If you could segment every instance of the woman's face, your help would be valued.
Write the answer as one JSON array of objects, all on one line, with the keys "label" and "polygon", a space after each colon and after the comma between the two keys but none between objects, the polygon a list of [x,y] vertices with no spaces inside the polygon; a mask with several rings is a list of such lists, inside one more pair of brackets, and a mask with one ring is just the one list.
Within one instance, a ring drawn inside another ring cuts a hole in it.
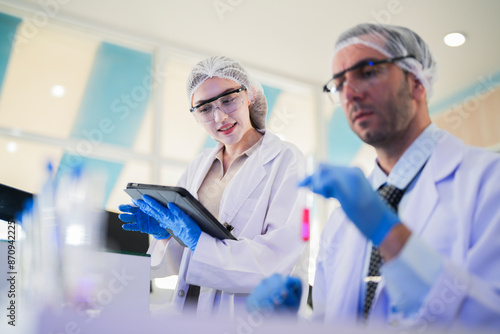
[{"label": "woman's face", "polygon": [[[249,130],[253,129],[250,120],[249,103],[248,96],[246,91],[242,91],[237,94],[236,103],[237,101],[237,109],[228,115],[219,108],[214,108],[213,115],[213,120],[206,122],[198,121],[205,129],[210,136],[215,140],[220,142],[226,146],[230,146],[238,144]],[[192,99],[192,106],[197,106],[201,103],[225,93],[236,90],[241,87],[237,83],[231,80],[214,77],[203,82],[194,93]],[[214,105],[221,105],[218,103],[223,101],[222,100],[214,101]]]}]

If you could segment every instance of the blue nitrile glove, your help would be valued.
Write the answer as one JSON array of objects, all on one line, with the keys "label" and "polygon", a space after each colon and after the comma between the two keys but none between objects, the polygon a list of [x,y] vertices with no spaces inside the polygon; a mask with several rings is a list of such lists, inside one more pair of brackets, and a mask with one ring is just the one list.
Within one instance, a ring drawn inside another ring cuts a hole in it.
[{"label": "blue nitrile glove", "polygon": [[300,279],[288,276],[287,277],[280,274],[273,274],[273,275],[261,281],[248,297],[246,301],[246,306],[248,311],[251,312],[257,311],[265,313],[271,313],[275,312],[282,313],[290,313],[295,314],[299,309],[302,292],[302,285]]},{"label": "blue nitrile glove", "polygon": [[188,247],[193,251],[194,251],[201,235],[201,229],[194,221],[177,206],[172,203],[168,203],[167,207],[164,206],[151,197],[143,194],[143,200],[138,200],[136,203],[143,212],[149,215],[157,220],[163,228],[168,229]]},{"label": "blue nitrile glove", "polygon": [[400,222],[400,220],[396,213],[388,206],[372,188],[363,173],[359,168],[335,166],[324,164],[320,164],[315,172],[299,183],[299,186],[306,186],[314,192],[327,198],[332,197],[336,198],[340,203],[343,210],[351,221],[355,224],[360,231],[376,245],[378,245],[382,242],[393,226]]},{"label": "blue nitrile glove", "polygon": [[170,234],[162,227],[160,225],[155,219],[144,213],[138,208],[140,207],[124,204],[119,206],[119,210],[126,213],[119,214],[119,219],[126,223],[122,225],[122,228],[127,231],[139,231],[143,233],[151,234],[155,238],[159,240],[169,238]]},{"label": "blue nitrile glove", "polygon": [[14,221],[18,224],[22,226],[23,224],[23,216],[33,216],[34,200],[32,197],[25,200],[23,205],[23,209],[15,214],[15,218]]}]

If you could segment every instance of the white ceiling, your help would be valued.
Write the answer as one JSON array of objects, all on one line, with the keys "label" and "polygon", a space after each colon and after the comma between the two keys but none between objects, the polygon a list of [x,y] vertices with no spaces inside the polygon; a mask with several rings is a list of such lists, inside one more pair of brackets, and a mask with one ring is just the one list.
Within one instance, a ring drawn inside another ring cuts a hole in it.
[{"label": "white ceiling", "polygon": [[[307,0],[147,0],[52,0],[59,5],[48,8],[55,19],[120,33],[140,39],[187,49],[201,55],[226,54],[239,60],[246,66],[316,85],[320,88],[330,75],[330,59],[334,41],[341,31],[357,23],[368,21],[404,25],[418,32],[429,44],[440,64],[440,73],[432,102],[439,102],[464,88],[474,85],[500,70],[499,60],[500,30],[500,1],[494,0],[469,1],[465,0],[373,0],[369,1]],[[469,38],[464,46],[455,49],[445,46],[442,41],[445,34],[453,31],[463,31]],[[41,4],[50,1],[28,0],[2,0],[1,3],[35,12],[41,10]]]}]

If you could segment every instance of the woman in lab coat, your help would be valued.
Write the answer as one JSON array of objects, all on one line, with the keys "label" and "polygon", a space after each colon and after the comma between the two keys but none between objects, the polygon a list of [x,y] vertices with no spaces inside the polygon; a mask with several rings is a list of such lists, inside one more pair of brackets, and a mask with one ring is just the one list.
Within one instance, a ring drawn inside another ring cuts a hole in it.
[{"label": "woman in lab coat", "polygon": [[[198,199],[220,222],[233,228],[231,232],[238,240],[218,240],[199,230],[182,212],[174,219],[182,226],[176,235],[189,247],[183,247],[166,233],[164,227],[170,226],[165,216],[171,217],[176,208],[167,208],[149,198],[136,203],[140,209],[125,205],[119,208],[126,213],[120,215],[122,220],[129,223],[124,225],[124,229],[142,231],[156,236],[148,251],[151,256],[153,278],[178,275],[177,285],[173,295],[174,309],[181,311],[195,304],[197,315],[216,315],[233,316],[239,312],[244,312],[246,297],[263,278],[275,272],[291,274],[304,248],[300,235],[301,204],[298,199],[297,183],[303,164],[303,155],[294,145],[282,141],[275,135],[265,129],[267,103],[261,86],[253,80],[239,63],[227,57],[217,56],[205,59],[194,66],[188,79],[187,88],[191,111],[195,118],[218,143],[215,148],[205,150],[190,164],[178,183]],[[303,261],[299,267],[306,272],[307,265]],[[144,212],[157,219],[148,219]]]}]

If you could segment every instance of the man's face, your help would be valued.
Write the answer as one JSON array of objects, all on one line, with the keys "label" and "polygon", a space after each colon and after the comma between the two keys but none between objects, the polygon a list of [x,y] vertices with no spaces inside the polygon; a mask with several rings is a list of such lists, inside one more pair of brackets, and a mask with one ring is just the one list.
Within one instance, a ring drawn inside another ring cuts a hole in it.
[{"label": "man's face", "polygon": [[[344,78],[346,83],[341,94],[341,104],[351,129],[365,142],[377,148],[389,144],[393,141],[403,137],[415,116],[416,112],[410,91],[410,85],[409,74],[405,74],[403,70],[393,63],[388,63],[381,66],[376,70],[383,74],[366,81],[361,79],[361,75],[347,71]],[[336,54],[333,63],[333,74],[339,73],[361,62],[369,60],[373,61],[386,59],[388,57],[373,49],[361,44],[354,44],[343,49]],[[368,72],[365,77],[370,77]]]}]

